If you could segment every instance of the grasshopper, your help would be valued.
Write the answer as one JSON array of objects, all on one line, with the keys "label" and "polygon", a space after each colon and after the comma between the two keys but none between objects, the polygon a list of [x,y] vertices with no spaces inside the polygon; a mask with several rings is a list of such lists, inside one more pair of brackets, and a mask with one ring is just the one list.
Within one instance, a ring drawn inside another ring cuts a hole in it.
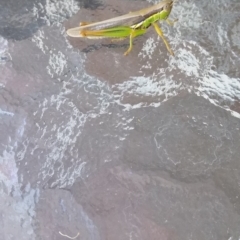
[{"label": "grasshopper", "polygon": [[167,19],[170,14],[173,6],[173,0],[165,0],[150,7],[133,12],[127,14],[102,21],[91,23],[81,22],[79,27],[73,28],[67,30],[67,34],[71,37],[81,37],[85,38],[94,39],[111,38],[124,39],[129,37],[129,47],[123,55],[127,55],[132,49],[133,45],[133,39],[146,33],[147,29],[151,26],[153,26],[158,35],[161,37],[166,46],[166,47],[170,54],[174,56],[173,52],[160,27],[158,26],[157,22],[163,20],[167,21],[171,26],[177,20],[171,21]]}]

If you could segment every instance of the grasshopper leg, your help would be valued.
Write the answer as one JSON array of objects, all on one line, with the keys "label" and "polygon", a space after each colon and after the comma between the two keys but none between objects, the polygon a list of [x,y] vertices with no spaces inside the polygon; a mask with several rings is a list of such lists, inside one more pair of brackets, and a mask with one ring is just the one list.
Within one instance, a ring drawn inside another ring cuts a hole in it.
[{"label": "grasshopper leg", "polygon": [[130,35],[129,42],[129,46],[128,50],[124,53],[125,56],[129,54],[129,53],[132,49],[133,43],[133,38],[135,37],[134,34],[134,30],[133,30]]},{"label": "grasshopper leg", "polygon": [[129,46],[128,50],[124,53],[125,57],[132,49],[133,45],[133,39],[136,37],[143,35],[146,31],[146,29],[137,29],[133,28],[131,31],[129,41]]},{"label": "grasshopper leg", "polygon": [[124,37],[120,38],[115,38],[111,39],[111,42],[116,42],[121,41],[127,39]]},{"label": "grasshopper leg", "polygon": [[79,26],[83,26],[91,24],[91,22],[80,22]]},{"label": "grasshopper leg", "polygon": [[174,56],[174,54],[171,48],[172,47],[170,47],[168,42],[164,36],[162,31],[158,25],[156,24],[158,23],[152,23],[152,24],[154,27],[159,36],[161,37],[165,44],[167,49],[172,56]]},{"label": "grasshopper leg", "polygon": [[166,22],[171,26],[173,26],[175,22],[179,21],[178,20],[178,19],[171,20],[167,19]]}]

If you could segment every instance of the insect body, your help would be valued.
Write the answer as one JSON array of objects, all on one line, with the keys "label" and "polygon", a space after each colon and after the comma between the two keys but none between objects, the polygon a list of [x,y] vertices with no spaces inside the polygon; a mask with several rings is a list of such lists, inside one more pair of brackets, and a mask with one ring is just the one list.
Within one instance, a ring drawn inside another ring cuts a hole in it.
[{"label": "insect body", "polygon": [[166,20],[170,25],[174,23],[167,19],[171,12],[173,4],[173,0],[165,0],[155,5],[135,12],[131,12],[127,14],[121,16],[98,22],[92,23],[86,23],[82,22],[79,27],[73,28],[67,30],[67,34],[72,37],[83,37],[91,39],[112,38],[118,38],[123,39],[129,37],[129,46],[128,50],[123,54],[126,55],[132,50],[133,40],[134,38],[139,36],[145,34],[147,30],[150,26],[153,26],[160,37],[161,37],[165,44],[167,49],[171,55],[175,55],[174,54],[165,37],[161,29],[158,25],[157,22],[162,20]]}]

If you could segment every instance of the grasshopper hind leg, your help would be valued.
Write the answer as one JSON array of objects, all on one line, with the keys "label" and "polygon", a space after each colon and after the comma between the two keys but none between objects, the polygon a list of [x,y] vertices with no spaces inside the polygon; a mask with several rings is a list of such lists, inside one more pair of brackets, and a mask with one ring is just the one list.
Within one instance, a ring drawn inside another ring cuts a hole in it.
[{"label": "grasshopper hind leg", "polygon": [[170,46],[163,33],[159,26],[158,27],[157,23],[152,23],[152,24],[154,27],[159,36],[161,37],[165,44],[167,49],[172,56],[174,56],[174,54]]},{"label": "grasshopper hind leg", "polygon": [[113,38],[112,37],[111,42],[117,42],[122,41],[126,39],[126,37],[121,37],[123,38]]},{"label": "grasshopper hind leg", "polygon": [[93,23],[91,22],[80,22],[79,24],[80,28],[81,26],[85,26]]}]

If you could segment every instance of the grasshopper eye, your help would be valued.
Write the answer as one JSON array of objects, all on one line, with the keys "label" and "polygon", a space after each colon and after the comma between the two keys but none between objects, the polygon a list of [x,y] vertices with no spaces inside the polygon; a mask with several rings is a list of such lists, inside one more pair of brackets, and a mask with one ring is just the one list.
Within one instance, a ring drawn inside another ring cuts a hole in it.
[{"label": "grasshopper eye", "polygon": [[172,1],[171,3],[167,3],[164,7],[165,12],[166,11],[169,11],[170,12],[172,8]]}]

